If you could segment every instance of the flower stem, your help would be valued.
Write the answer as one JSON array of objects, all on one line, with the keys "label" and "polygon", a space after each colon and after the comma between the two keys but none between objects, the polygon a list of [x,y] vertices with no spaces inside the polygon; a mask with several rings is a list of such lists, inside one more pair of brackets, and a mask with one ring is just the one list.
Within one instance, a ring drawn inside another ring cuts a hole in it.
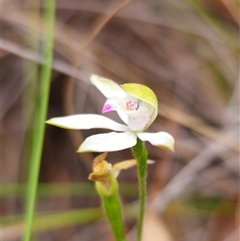
[{"label": "flower stem", "polygon": [[111,227],[116,240],[117,241],[128,241],[125,237],[124,222],[122,210],[122,205],[121,200],[118,194],[118,187],[119,189],[118,183],[116,178],[113,174],[113,172],[108,170],[102,173],[104,174],[100,174],[101,171],[94,175],[90,174],[89,179],[95,181],[96,181],[96,188],[102,200],[102,204],[106,213],[109,223]]},{"label": "flower stem", "polygon": [[117,241],[127,241],[124,234],[124,222],[122,214],[122,208],[121,201],[118,194],[117,193],[115,194],[110,196],[106,196],[102,197],[102,200],[104,208],[113,232],[115,237]]},{"label": "flower stem", "polygon": [[143,143],[140,139],[137,139],[137,144],[132,148],[133,154],[138,164],[138,171],[139,189],[140,207],[139,212],[138,229],[137,240],[140,241],[141,241],[142,237],[143,225],[145,208],[146,198],[147,189],[146,186],[147,166],[148,153]]}]

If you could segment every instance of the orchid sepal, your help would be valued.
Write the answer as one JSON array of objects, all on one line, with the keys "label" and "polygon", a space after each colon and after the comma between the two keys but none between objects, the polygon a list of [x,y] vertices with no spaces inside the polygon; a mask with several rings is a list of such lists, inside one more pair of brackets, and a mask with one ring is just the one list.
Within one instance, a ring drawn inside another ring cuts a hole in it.
[{"label": "orchid sepal", "polygon": [[48,120],[46,123],[52,125],[66,129],[84,130],[96,128],[106,129],[110,129],[116,131],[126,131],[128,130],[127,126],[118,123],[107,117],[101,115],[95,114],[80,114],[76,115],[72,115],[63,117],[56,117]]},{"label": "orchid sepal", "polygon": [[137,133],[137,136],[143,141],[147,141],[151,143],[152,145],[160,147],[163,149],[168,150],[172,150],[170,151],[174,152],[174,139],[170,134],[166,132],[150,133],[144,132],[140,132],[142,133]]},{"label": "orchid sepal", "polygon": [[124,98],[126,95],[125,91],[116,83],[113,81],[109,79],[105,78],[95,75],[91,75],[90,80],[91,78],[91,81],[97,88],[107,99],[112,98]]},{"label": "orchid sepal", "polygon": [[134,133],[128,132],[116,133],[118,132],[108,132],[110,133],[99,134],[93,135],[85,139],[85,140],[80,146],[77,151],[78,152],[80,153],[85,152],[108,152],[121,150],[129,148],[135,145],[136,143],[136,137]]}]

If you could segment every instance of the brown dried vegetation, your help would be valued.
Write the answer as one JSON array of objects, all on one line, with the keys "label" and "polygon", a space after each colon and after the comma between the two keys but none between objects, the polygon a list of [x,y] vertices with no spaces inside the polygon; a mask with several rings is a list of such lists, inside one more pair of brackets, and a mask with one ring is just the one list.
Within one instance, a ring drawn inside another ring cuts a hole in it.
[{"label": "brown dried vegetation", "polygon": [[[154,90],[159,100],[159,115],[149,130],[153,132],[163,130],[172,134],[176,138],[175,154],[147,145],[149,152],[149,158],[156,161],[154,165],[149,165],[148,184],[149,192],[144,241],[239,241],[239,75],[239,51],[238,40],[239,22],[238,1],[174,0],[145,1],[95,0],[58,0],[57,5],[54,57],[48,117],[62,116],[78,113],[100,113],[105,99],[90,83],[89,76],[93,73],[110,78],[119,83],[134,82],[145,84]],[[28,140],[31,135],[33,126],[31,122],[35,107],[33,100],[39,93],[31,93],[31,84],[38,84],[42,45],[44,41],[44,23],[41,17],[45,7],[44,1],[2,0],[1,56],[2,100],[1,118],[2,162],[2,230],[3,240],[19,240],[24,229],[21,217],[24,211],[24,183],[26,183],[29,163],[28,155],[30,146]],[[61,213],[71,210],[81,210],[99,207],[100,203],[93,186],[87,178],[91,171],[94,154],[77,154],[76,150],[85,137],[101,130],[82,131],[70,131],[47,126],[40,175],[36,215],[43,215],[50,212],[59,213],[59,219],[64,219]],[[37,240],[72,241],[113,240],[108,226],[101,214],[83,223],[76,218],[64,226],[43,227],[40,219],[35,228]],[[127,206],[126,217],[129,240],[135,240],[135,231],[136,215],[134,203],[137,199],[137,186],[136,169],[130,169],[120,175],[119,179],[123,201]],[[114,163],[131,157],[130,149],[108,155],[108,161]],[[120,121],[115,114],[109,114],[115,120]]]}]

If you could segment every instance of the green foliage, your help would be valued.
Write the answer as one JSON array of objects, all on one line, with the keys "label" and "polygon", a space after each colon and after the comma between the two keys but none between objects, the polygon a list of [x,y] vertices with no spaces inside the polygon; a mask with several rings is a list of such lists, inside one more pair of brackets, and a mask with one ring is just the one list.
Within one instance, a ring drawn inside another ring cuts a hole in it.
[{"label": "green foliage", "polygon": [[36,200],[37,188],[41,159],[45,128],[45,123],[47,112],[48,102],[50,90],[51,76],[51,68],[53,55],[54,43],[54,36],[55,14],[55,1],[53,0],[51,1],[45,1],[46,5],[46,8],[44,13],[44,17],[46,40],[44,48],[43,60],[44,62],[41,71],[39,94],[37,101],[36,101],[34,121],[34,130],[32,144],[30,159],[29,176],[28,183],[28,187],[26,195],[26,205],[25,222],[26,226],[25,233],[23,237],[23,241],[31,241],[31,233],[34,216],[35,204]]}]

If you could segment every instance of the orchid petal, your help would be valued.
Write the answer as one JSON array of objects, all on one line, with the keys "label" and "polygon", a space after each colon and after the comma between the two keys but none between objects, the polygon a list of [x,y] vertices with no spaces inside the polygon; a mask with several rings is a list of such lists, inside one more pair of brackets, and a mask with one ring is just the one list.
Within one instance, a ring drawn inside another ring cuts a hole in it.
[{"label": "orchid petal", "polygon": [[91,81],[104,96],[109,99],[109,98],[113,98],[120,99],[125,97],[126,96],[126,92],[116,83],[108,79],[100,77],[96,75],[92,75],[90,79],[91,79]]},{"label": "orchid petal", "polygon": [[93,165],[93,171],[95,172],[99,172],[103,170],[107,169],[111,170],[112,168],[110,163],[109,163],[105,160],[108,154],[106,151],[105,153],[101,154],[94,158]]},{"label": "orchid petal", "polygon": [[150,115],[149,110],[145,107],[140,107],[138,110],[134,111],[129,111],[125,114],[128,114],[128,122],[127,124],[130,130],[135,131],[142,131],[145,127],[149,121],[150,119]]},{"label": "orchid petal", "polygon": [[118,115],[123,122],[127,125],[128,125],[128,116],[125,110],[124,112],[122,109],[118,108],[116,110]]},{"label": "orchid petal", "polygon": [[[129,159],[131,160],[127,160],[120,162],[119,162],[113,165],[112,170],[115,177],[117,177],[119,175],[120,171],[124,169],[128,169],[136,165],[137,165],[137,163],[136,159]],[[147,164],[152,164],[155,162],[152,160],[147,160]]]},{"label": "orchid petal", "polygon": [[111,104],[107,103],[105,103],[102,110],[102,114],[106,113],[110,111],[116,110],[115,106]]},{"label": "orchid petal", "polygon": [[136,165],[137,165],[137,161],[134,159],[129,159],[131,160],[127,160],[119,162],[113,165],[112,169],[113,171],[118,170],[127,169],[132,167]]},{"label": "orchid petal", "polygon": [[108,180],[111,172],[112,171],[108,169],[104,169],[98,172],[93,172],[89,175],[88,179],[92,181],[105,182]]},{"label": "orchid petal", "polygon": [[[152,107],[151,114],[149,122],[145,127],[144,130],[148,128],[150,126],[157,116],[158,112],[158,102],[157,98],[155,94],[151,89],[144,85],[140,84],[133,83],[129,83],[121,86],[125,91],[128,94],[146,103]],[[149,107],[148,109],[150,109]]]},{"label": "orchid petal", "polygon": [[108,129],[116,131],[127,131],[128,127],[124,125],[118,123],[106,117],[101,115],[91,114],[81,114],[77,115],[73,115],[64,117],[60,117],[52,118],[45,123],[49,124],[63,128],[68,129],[86,129],[99,128]]},{"label": "orchid petal", "polygon": [[112,170],[115,177],[117,178],[120,173],[120,171],[124,169],[128,169],[136,165],[137,165],[137,161],[134,159],[130,159],[132,160],[128,160],[116,163],[117,164],[113,165]]},{"label": "orchid petal", "polygon": [[106,113],[110,111],[116,110],[117,103],[116,100],[112,99],[107,99],[107,100],[104,105],[102,109],[102,114]]},{"label": "orchid petal", "polygon": [[[128,169],[136,165],[137,165],[137,163],[136,159],[130,159],[128,160],[122,161],[117,163],[112,166],[112,170],[119,170]],[[151,164],[155,163],[155,161],[148,159],[147,162],[147,164]]]},{"label": "orchid petal", "polygon": [[137,136],[143,141],[148,141],[153,145],[158,146],[164,149],[168,149],[169,150],[174,151],[174,138],[169,134],[165,132],[151,133],[146,133],[140,132],[142,133],[137,133]]},{"label": "orchid petal", "polygon": [[115,133],[117,132],[111,132],[109,133],[93,135],[87,138],[82,144],[79,148],[77,152],[88,152],[92,151],[97,152],[101,152],[116,151],[126,149],[131,147],[135,145],[136,144],[136,140],[137,138],[135,134],[131,132]]}]

